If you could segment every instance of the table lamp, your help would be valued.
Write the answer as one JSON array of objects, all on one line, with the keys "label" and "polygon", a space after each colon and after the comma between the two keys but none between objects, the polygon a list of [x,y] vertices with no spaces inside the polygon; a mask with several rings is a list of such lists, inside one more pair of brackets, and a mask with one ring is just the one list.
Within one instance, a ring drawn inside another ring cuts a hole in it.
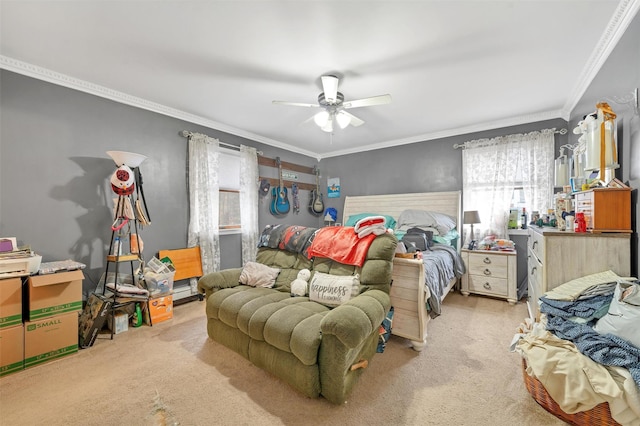
[{"label": "table lamp", "polygon": [[465,224],[469,224],[471,227],[471,236],[469,245],[469,249],[472,250],[474,249],[476,243],[473,225],[477,223],[481,223],[479,213],[478,211],[464,211],[463,220]]}]

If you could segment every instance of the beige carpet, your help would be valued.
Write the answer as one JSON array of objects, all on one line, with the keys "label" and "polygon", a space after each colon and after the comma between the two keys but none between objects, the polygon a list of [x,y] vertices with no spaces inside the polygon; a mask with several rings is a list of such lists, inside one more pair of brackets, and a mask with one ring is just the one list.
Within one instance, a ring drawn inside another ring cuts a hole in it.
[{"label": "beige carpet", "polygon": [[239,355],[208,339],[205,329],[204,302],[192,302],[176,307],[174,319],[151,327],[132,328],[111,340],[102,338],[92,347],[69,357],[14,374],[0,379],[0,424],[7,425],[299,425],[549,425],[564,424],[535,403],[526,390],[522,379],[519,355],[507,351],[515,330],[527,313],[524,302],[512,306],[503,301],[454,293],[445,300],[442,316],[430,322],[428,345],[421,353],[412,350],[407,340],[393,336],[384,353],[376,355],[346,404],[337,407],[322,399],[310,399],[300,395],[283,382],[255,367]]}]

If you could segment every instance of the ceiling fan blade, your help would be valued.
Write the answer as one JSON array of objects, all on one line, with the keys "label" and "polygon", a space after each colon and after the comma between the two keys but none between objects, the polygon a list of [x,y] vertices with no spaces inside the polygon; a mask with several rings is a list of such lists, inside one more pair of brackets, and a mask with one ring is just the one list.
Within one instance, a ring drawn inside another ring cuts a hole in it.
[{"label": "ceiling fan blade", "polygon": [[365,123],[365,122],[347,111],[342,110],[338,112],[338,115],[343,115],[349,117],[350,121],[350,123],[349,124],[355,127],[357,127]]},{"label": "ceiling fan blade", "polygon": [[356,100],[343,102],[342,106],[347,109],[349,108],[353,108],[386,104],[391,103],[391,95],[386,94],[384,95],[375,96]]},{"label": "ceiling fan blade", "polygon": [[275,100],[271,102],[276,105],[295,106],[305,107],[316,108],[320,106],[318,104],[300,103],[284,101],[279,101]]},{"label": "ceiling fan blade", "polygon": [[338,84],[339,81],[337,77],[332,75],[327,75],[325,76],[321,76],[322,85],[323,87],[323,91],[325,99],[328,104],[335,104],[337,100]]}]

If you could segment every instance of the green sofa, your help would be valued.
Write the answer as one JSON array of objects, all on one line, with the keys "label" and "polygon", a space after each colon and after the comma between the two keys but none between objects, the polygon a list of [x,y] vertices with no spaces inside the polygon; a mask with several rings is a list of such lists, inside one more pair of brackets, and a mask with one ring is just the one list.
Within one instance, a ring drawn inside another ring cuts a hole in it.
[{"label": "green sofa", "polygon": [[[272,289],[238,284],[242,268],[229,269],[204,275],[198,282],[199,291],[205,295],[208,334],[210,338],[237,352],[259,367],[277,376],[308,397],[323,397],[335,404],[343,404],[364,368],[353,368],[362,360],[370,360],[376,352],[380,326],[390,308],[390,290],[393,261],[397,240],[391,233],[376,236],[369,247],[362,267],[347,265],[325,258],[308,259],[305,255],[276,248],[262,247],[258,249],[256,262],[281,270]],[[336,275],[360,275],[360,293],[339,306],[331,308],[303,297],[293,297],[290,293],[290,285],[300,270],[307,268],[313,273],[320,272]]]}]

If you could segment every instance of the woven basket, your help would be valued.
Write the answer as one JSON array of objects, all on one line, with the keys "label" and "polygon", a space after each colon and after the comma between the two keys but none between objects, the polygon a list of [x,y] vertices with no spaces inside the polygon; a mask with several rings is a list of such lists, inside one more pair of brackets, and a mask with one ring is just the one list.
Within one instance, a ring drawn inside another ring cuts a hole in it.
[{"label": "woven basket", "polygon": [[527,366],[526,362],[523,358],[522,363],[522,369],[524,381],[527,389],[535,401],[549,412],[567,423],[578,426],[621,426],[616,421],[612,419],[608,403],[604,402],[589,410],[572,414],[568,414],[561,410],[560,406],[553,400],[542,384],[538,379],[527,374],[526,370]]}]

